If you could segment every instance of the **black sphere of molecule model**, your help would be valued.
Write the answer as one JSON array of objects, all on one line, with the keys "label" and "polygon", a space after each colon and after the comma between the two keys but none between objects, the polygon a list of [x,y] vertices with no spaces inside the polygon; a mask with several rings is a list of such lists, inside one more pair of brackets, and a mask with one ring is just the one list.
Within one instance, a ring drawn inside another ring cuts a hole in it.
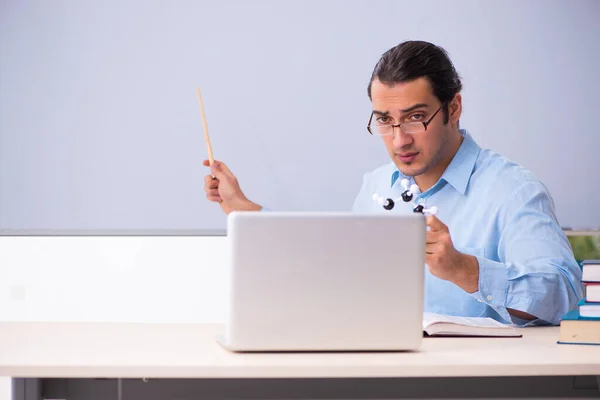
[{"label": "black sphere of molecule model", "polygon": [[402,194],[401,196],[404,202],[408,202],[412,201],[413,197],[413,193],[409,190],[405,190]]},{"label": "black sphere of molecule model", "polygon": [[[387,211],[391,211],[395,206],[401,200],[407,203],[412,201],[415,197],[420,192],[418,187],[416,184],[410,185],[408,179],[404,179],[400,182],[404,190],[399,198],[395,199],[389,198],[384,198],[377,195],[375,192],[372,197],[375,202],[379,205],[383,207]],[[435,215],[437,214],[439,210],[435,205],[430,208],[425,208],[425,205],[419,204],[413,207],[413,212],[417,213]]]},{"label": "black sphere of molecule model", "polygon": [[393,209],[395,205],[395,203],[391,198],[387,198],[389,199],[386,199],[384,205],[383,203],[383,208],[388,211]]}]

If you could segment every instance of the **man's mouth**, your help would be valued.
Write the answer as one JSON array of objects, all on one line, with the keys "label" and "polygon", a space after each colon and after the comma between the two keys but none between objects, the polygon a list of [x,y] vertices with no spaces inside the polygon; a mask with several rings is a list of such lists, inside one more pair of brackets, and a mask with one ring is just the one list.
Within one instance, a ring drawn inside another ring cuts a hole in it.
[{"label": "man's mouth", "polygon": [[417,152],[411,152],[407,153],[396,153],[396,155],[403,163],[407,163],[413,161],[419,153]]}]

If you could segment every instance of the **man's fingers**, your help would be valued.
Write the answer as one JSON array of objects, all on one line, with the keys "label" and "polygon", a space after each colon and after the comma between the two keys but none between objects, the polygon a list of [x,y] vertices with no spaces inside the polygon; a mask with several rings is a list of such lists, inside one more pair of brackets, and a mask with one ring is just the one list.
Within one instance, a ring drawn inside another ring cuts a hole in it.
[{"label": "man's fingers", "polygon": [[214,163],[212,167],[211,166],[211,171],[212,175],[216,177],[219,181],[220,180],[226,179],[225,175]]},{"label": "man's fingers", "polygon": [[425,248],[425,251],[426,255],[431,255],[435,254],[440,253],[443,251],[443,246],[439,246],[441,245],[438,243],[433,243],[431,244],[427,244]]},{"label": "man's fingers", "polygon": [[218,178],[220,179],[224,177],[228,178],[229,179],[234,179],[235,177],[233,174],[225,164],[219,161],[215,161],[211,168],[212,173]]},{"label": "man's fingers", "polygon": [[221,180],[228,179],[228,176],[224,170],[222,166],[224,164],[218,163],[216,160],[211,167],[211,172],[217,179]]},{"label": "man's fingers", "polygon": [[219,180],[214,178],[210,175],[206,175],[204,179],[205,183],[205,189],[214,189],[218,188],[219,184]]},{"label": "man's fingers", "polygon": [[211,167],[209,160],[203,160],[203,165],[211,168],[212,175],[213,175],[218,178],[220,176],[218,175],[223,176],[224,175],[230,177],[234,177],[232,173],[226,165],[226,164],[218,160],[214,160],[214,161]]},{"label": "man's fingers", "polygon": [[447,226],[440,221],[435,215],[427,215],[426,218],[426,225],[430,227],[430,231],[448,231],[448,230]]},{"label": "man's fingers", "polygon": [[230,176],[233,176],[233,174],[226,164],[222,162],[218,161],[215,161],[215,165],[226,174]]},{"label": "man's fingers", "polygon": [[425,248],[425,253],[426,255],[433,254],[435,250],[434,244],[427,244]]},{"label": "man's fingers", "polygon": [[[210,161],[206,159],[204,160],[203,161],[203,165],[209,167],[210,167]],[[213,160],[213,164],[219,163],[223,163],[222,162],[217,160]]]},{"label": "man's fingers", "polygon": [[428,231],[426,234],[426,244],[431,244],[439,242],[442,238],[442,235],[444,235],[444,232],[434,231]]},{"label": "man's fingers", "polygon": [[206,196],[208,200],[215,202],[222,202],[222,199],[220,195],[219,194],[218,189],[210,189],[206,191]]}]

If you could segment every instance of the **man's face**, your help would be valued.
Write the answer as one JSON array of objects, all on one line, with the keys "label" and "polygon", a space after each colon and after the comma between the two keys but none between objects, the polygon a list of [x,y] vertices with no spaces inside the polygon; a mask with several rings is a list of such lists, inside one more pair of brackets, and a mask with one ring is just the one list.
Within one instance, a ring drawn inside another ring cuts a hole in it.
[{"label": "man's face", "polygon": [[[437,111],[441,104],[434,95],[429,82],[426,78],[419,78],[410,82],[394,84],[392,87],[382,83],[377,79],[372,82],[371,93],[373,112],[373,124],[378,118],[380,122],[396,124],[412,122],[425,122]],[[451,129],[451,123],[444,125],[444,117],[443,110],[440,110],[427,127],[426,131],[410,134],[403,132],[399,127],[395,127],[393,135],[382,137],[389,154],[401,173],[407,176],[417,176],[425,173],[435,166],[443,155],[447,147]]]}]

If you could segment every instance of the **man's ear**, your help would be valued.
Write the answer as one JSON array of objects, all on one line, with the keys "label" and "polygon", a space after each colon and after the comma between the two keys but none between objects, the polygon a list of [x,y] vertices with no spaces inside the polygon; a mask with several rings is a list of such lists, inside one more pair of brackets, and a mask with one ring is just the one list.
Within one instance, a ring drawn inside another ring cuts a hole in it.
[{"label": "man's ear", "polygon": [[457,93],[454,97],[450,104],[449,109],[449,119],[452,124],[455,125],[457,124],[461,116],[462,110],[462,97],[460,93]]}]

